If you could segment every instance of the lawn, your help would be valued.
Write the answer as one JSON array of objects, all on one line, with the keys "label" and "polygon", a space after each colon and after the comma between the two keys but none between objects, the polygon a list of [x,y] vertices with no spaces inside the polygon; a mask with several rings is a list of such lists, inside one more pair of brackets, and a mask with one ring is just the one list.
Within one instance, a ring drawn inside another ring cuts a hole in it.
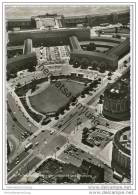
[{"label": "lawn", "polygon": [[[71,97],[67,97],[62,93],[60,89],[55,86],[55,84],[50,84],[49,87],[44,90],[40,93],[29,97],[30,101],[31,104],[33,108],[37,111],[41,113],[55,112],[61,107],[65,105],[69,102],[70,98]],[[64,80],[60,81],[68,90],[72,94],[70,95],[75,96],[82,91],[85,87],[83,83],[79,83],[75,81],[69,80]]]}]

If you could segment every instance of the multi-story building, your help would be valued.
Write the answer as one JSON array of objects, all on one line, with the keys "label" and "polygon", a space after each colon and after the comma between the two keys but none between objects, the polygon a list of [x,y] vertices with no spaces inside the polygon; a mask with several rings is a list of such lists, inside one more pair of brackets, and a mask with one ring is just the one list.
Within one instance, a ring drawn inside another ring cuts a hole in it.
[{"label": "multi-story building", "polygon": [[130,151],[131,143],[131,136],[130,127],[126,127],[120,130],[115,134],[113,142],[112,159],[111,165],[114,171],[114,175],[120,179],[124,177],[130,178],[131,166],[131,149]]},{"label": "multi-story building", "polygon": [[100,24],[107,23],[112,24],[119,23],[128,24],[129,22],[130,15],[129,10],[125,10],[127,11],[122,11],[118,13],[112,12],[114,13],[108,13],[103,15],[103,14],[88,15],[78,16],[71,16],[63,17],[61,18],[62,24],[63,26],[68,27],[74,27],[78,25],[76,24],[81,24],[91,26],[99,26]]},{"label": "multi-story building", "polygon": [[7,24],[6,22],[7,30],[8,31],[13,30],[17,28],[19,29],[17,30],[28,29],[32,29],[36,28],[36,23],[33,19],[29,18],[25,18],[27,19],[7,19]]},{"label": "multi-story building", "polygon": [[71,36],[75,36],[77,37],[79,41],[83,41],[91,39],[90,38],[90,29],[88,28],[61,28],[59,29],[52,29],[48,30],[46,29],[42,30],[38,29],[37,30],[33,30],[27,31],[29,30],[19,31],[13,31],[8,33],[9,45],[20,45],[24,43],[24,40],[28,39],[32,39],[34,45],[35,44],[41,45],[42,44],[48,46],[63,45],[63,44],[65,45],[69,43],[69,37]]},{"label": "multi-story building", "polygon": [[[128,53],[130,49],[130,46],[129,39],[127,39],[124,41],[120,40],[119,42],[118,39],[109,38],[109,40],[106,38],[96,38],[90,39],[89,42],[92,40],[93,41],[95,41],[94,44],[100,46],[100,41],[102,45],[102,47],[107,47],[108,43],[110,46],[110,50],[104,53],[98,52],[94,50],[95,51],[89,51],[81,49],[81,45],[78,40],[77,37],[70,37],[70,41],[71,49],[72,49],[70,55],[70,64],[76,65],[79,66],[84,66],[84,68],[88,66],[92,66],[94,70],[98,70],[101,71],[106,70],[113,71],[117,69],[118,65],[118,60]],[[114,48],[113,46],[114,44]]]},{"label": "multi-story building", "polygon": [[33,53],[26,54],[11,58],[7,60],[7,79],[11,77],[11,75],[13,75],[17,73],[19,71],[21,71],[27,69],[32,69],[35,65],[36,67],[37,61],[36,54],[35,52],[31,52]]},{"label": "multi-story building", "polygon": [[94,69],[92,70],[98,70],[100,71],[101,69],[113,71],[117,69],[118,65],[118,60],[116,56],[114,56],[110,57],[110,56],[103,53],[101,53],[93,51],[76,50],[74,49],[70,54],[70,64],[77,64],[79,66],[83,66],[84,68],[90,66]]},{"label": "multi-story building", "polygon": [[73,51],[74,49],[81,50],[81,47],[79,42],[76,36],[71,36],[70,38],[69,36],[70,46]]},{"label": "multi-story building", "polygon": [[103,115],[109,119],[114,120],[125,120],[129,119],[130,115],[130,84],[128,73],[124,74],[119,80],[112,84],[108,84],[108,85],[104,93],[104,98],[103,111]]},{"label": "multi-story building", "polygon": [[126,40],[120,43],[117,47],[114,47],[106,53],[111,56],[113,55],[116,55],[118,58],[118,60],[123,57],[127,54],[129,53],[130,49],[130,40],[128,37]]},{"label": "multi-story building", "polygon": [[23,54],[28,54],[32,52],[32,48],[33,42],[32,44],[32,39],[27,39],[24,41]]},{"label": "multi-story building", "polygon": [[7,154],[8,156],[11,152],[11,150],[8,139],[7,140]]}]

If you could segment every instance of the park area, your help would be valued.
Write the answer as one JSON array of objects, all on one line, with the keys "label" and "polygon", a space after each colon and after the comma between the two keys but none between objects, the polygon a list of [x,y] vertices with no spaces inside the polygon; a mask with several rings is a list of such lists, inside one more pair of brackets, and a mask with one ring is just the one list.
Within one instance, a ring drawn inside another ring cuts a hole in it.
[{"label": "park area", "polygon": [[[49,86],[39,93],[29,97],[30,103],[33,108],[37,111],[44,114],[48,113],[52,113],[57,111],[60,108],[66,105],[71,99],[73,95],[75,97],[83,91],[85,87],[84,83],[76,82],[78,81],[68,80],[59,80],[61,81],[51,82]],[[60,82],[61,86],[63,86],[61,91],[61,87],[57,87],[56,84],[59,82]],[[71,95],[66,96],[67,92]],[[66,89],[66,93],[65,91]]]}]

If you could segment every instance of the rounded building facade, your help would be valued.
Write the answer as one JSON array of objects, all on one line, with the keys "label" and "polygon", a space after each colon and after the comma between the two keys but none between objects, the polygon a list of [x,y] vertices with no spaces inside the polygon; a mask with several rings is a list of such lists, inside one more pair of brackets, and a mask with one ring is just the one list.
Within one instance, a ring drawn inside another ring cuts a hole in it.
[{"label": "rounded building facade", "polygon": [[103,111],[103,115],[107,118],[113,120],[117,120],[122,121],[120,120],[125,120],[129,119],[130,115],[130,103],[129,86],[129,81],[126,79],[122,79],[113,84],[109,84],[107,88],[104,93],[104,98]]},{"label": "rounded building facade", "polygon": [[113,142],[112,159],[111,165],[114,171],[128,178],[130,178],[130,174],[131,162],[130,164],[131,157],[131,153],[130,149],[131,145],[131,136],[130,127],[126,127],[120,130],[115,134]]}]

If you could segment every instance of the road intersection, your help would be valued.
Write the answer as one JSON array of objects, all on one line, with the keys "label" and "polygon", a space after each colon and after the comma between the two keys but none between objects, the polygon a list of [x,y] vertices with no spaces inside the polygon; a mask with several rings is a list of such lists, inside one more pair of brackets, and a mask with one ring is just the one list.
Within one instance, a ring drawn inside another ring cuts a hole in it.
[{"label": "road intersection", "polygon": [[[24,176],[30,173],[33,168],[39,163],[40,163],[49,156],[53,156],[57,158],[62,153],[63,149],[65,149],[68,144],[73,144],[77,146],[83,150],[88,152],[92,155],[97,155],[97,151],[91,152],[89,151],[88,147],[81,143],[81,140],[77,141],[77,138],[75,141],[75,135],[77,135],[78,131],[81,127],[78,124],[78,118],[81,122],[81,124],[85,123],[88,119],[82,112],[82,111],[75,106],[71,106],[69,111],[65,112],[64,116],[60,116],[58,121],[53,120],[49,125],[43,126],[35,121],[30,116],[26,111],[17,95],[15,94],[13,86],[16,86],[19,81],[21,85],[32,81],[35,77],[36,79],[44,77],[42,71],[37,71],[37,72],[25,75],[16,79],[11,81],[8,85],[8,102],[11,109],[14,114],[15,111],[15,116],[20,124],[26,125],[25,129],[31,130],[32,134],[26,140],[22,142],[18,149],[17,153],[12,157],[12,166],[9,162],[8,169],[9,169],[8,176],[8,181],[12,182],[20,180]],[[93,96],[87,95],[85,99],[79,97],[78,102],[87,107],[94,116],[96,114],[95,107],[90,107],[99,97],[104,91],[108,83],[113,82],[119,77],[117,73],[112,76],[112,80],[109,81],[107,77],[103,77],[100,85],[93,94]],[[25,158],[17,160],[17,159],[20,154],[22,157],[25,152],[25,145],[28,143],[32,143],[33,147],[27,152]],[[73,71],[72,67],[67,65],[66,69],[68,73]],[[98,119],[100,123],[105,122],[105,118],[101,117]],[[118,69],[119,74],[122,74],[125,69]],[[32,164],[28,170],[25,168],[28,163]],[[65,71],[65,66],[62,65],[61,68],[64,73]],[[32,160],[36,158],[35,162],[34,164]],[[85,73],[84,77],[89,77]],[[30,125],[32,126],[28,126],[28,120]],[[22,166],[24,164],[24,171]],[[32,161],[30,161],[30,156]],[[90,72],[92,71],[87,71]]]}]

